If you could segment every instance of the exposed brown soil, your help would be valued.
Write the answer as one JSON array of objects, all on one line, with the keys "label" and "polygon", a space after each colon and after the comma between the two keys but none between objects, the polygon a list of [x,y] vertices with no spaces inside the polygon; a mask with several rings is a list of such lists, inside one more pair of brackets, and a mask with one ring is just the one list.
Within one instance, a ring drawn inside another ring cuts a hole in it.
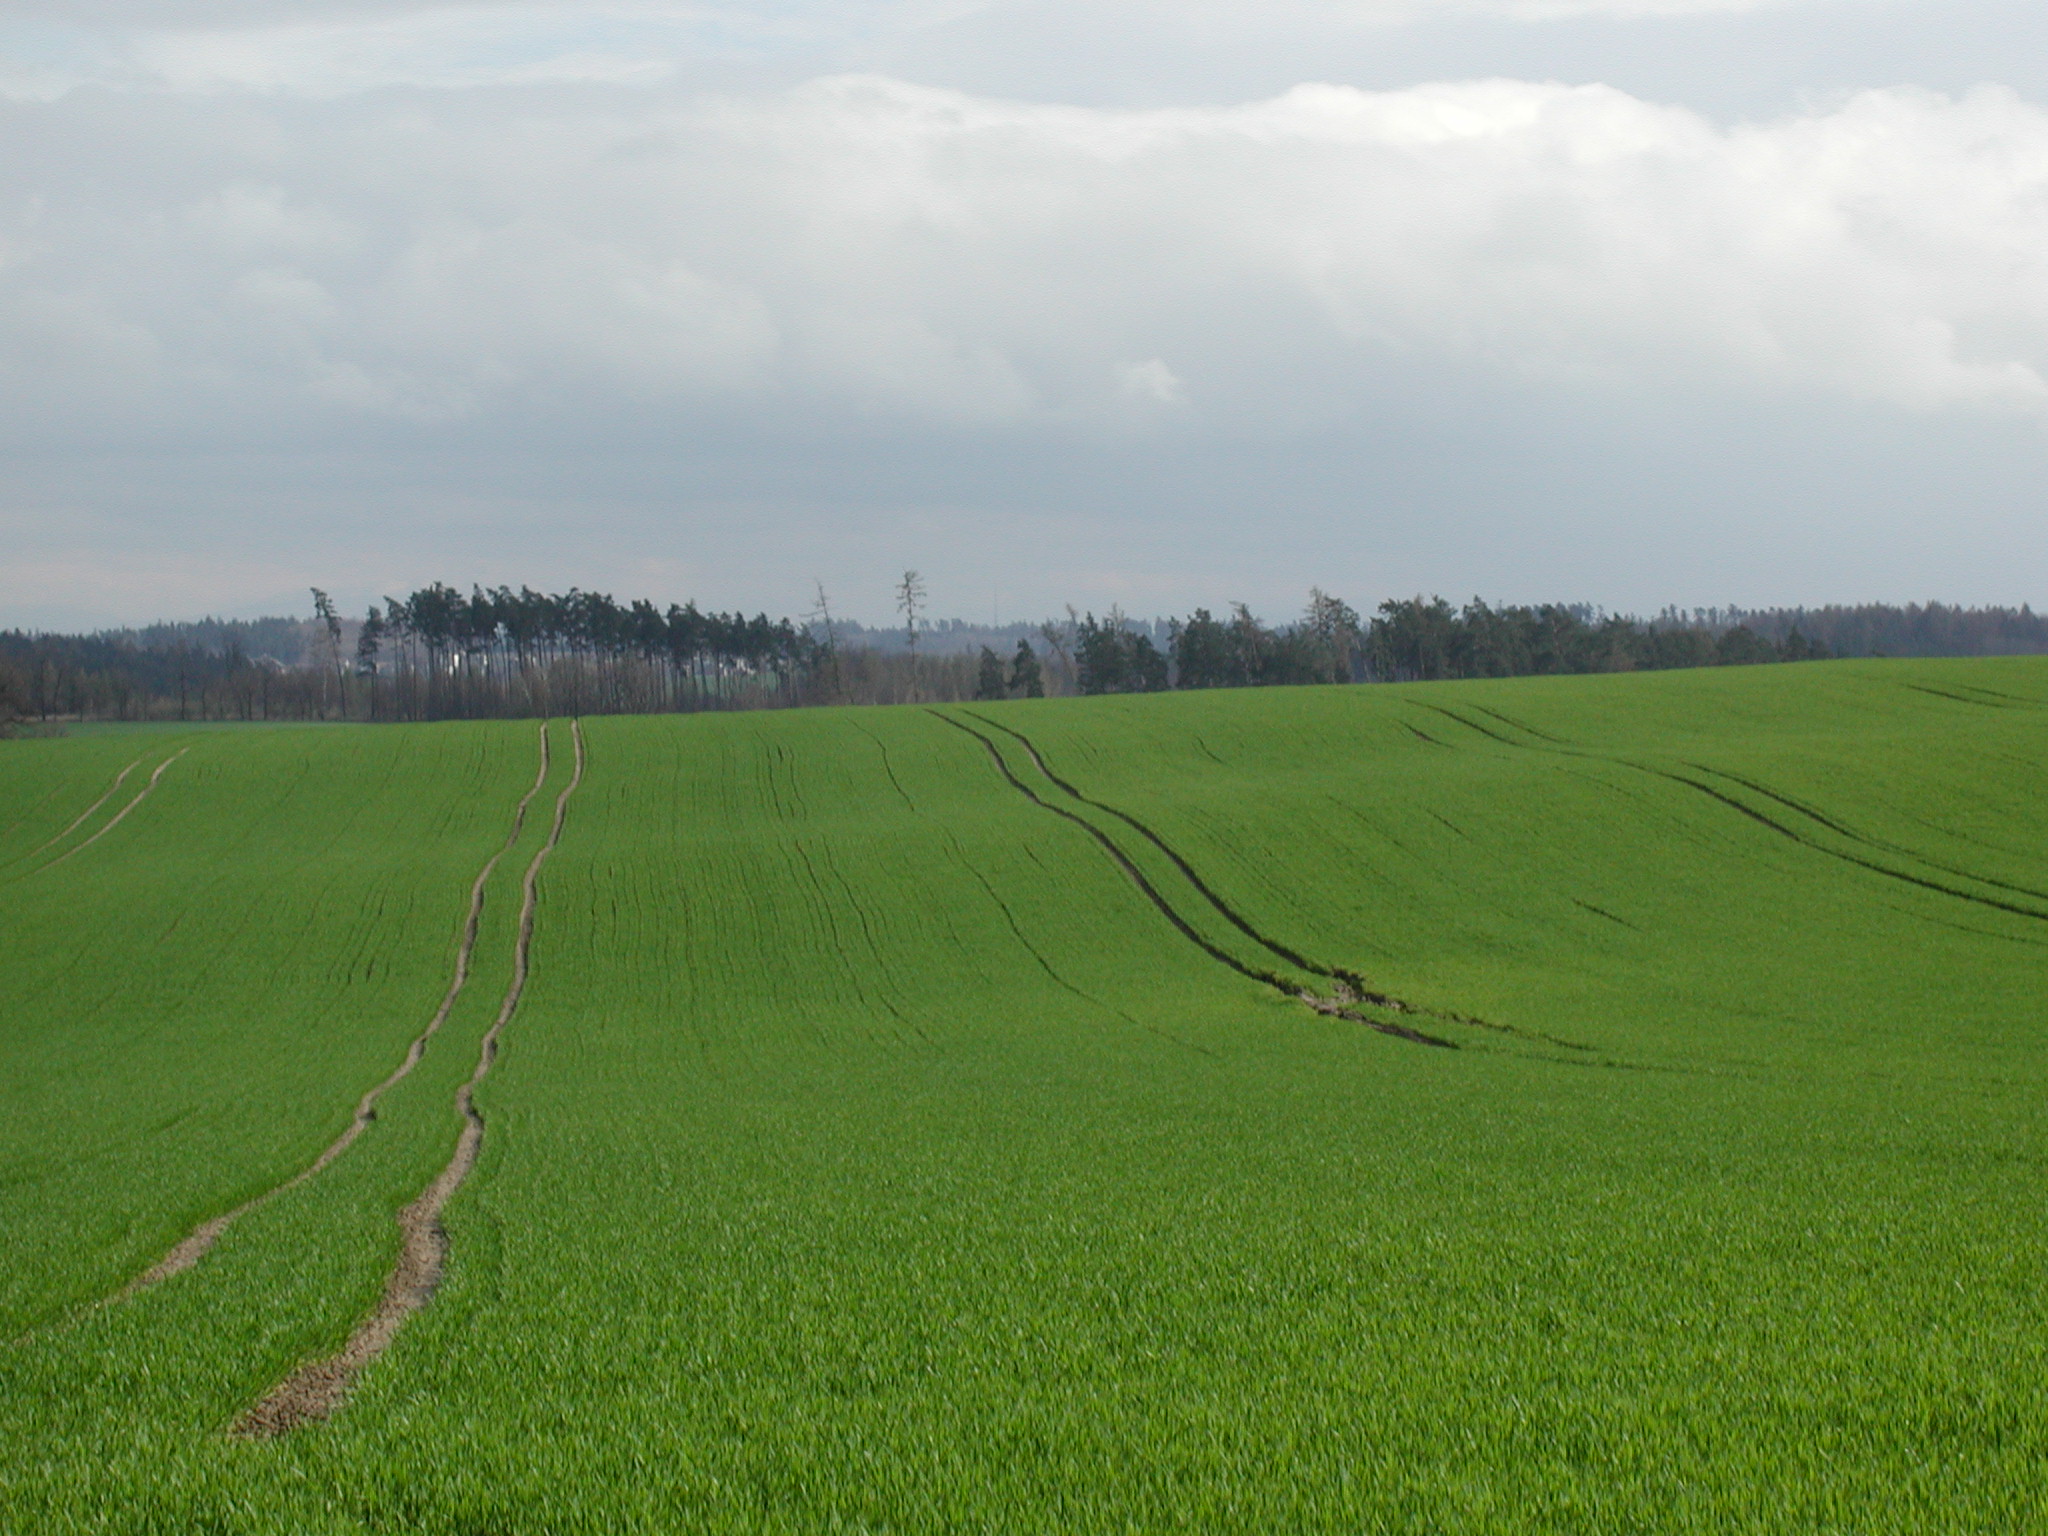
[{"label": "exposed brown soil", "polygon": [[107,790],[71,823],[56,835],[21,857],[25,860],[32,860],[62,841],[100,809],[119,789],[124,781],[143,760],[140,756],[121,770]]},{"label": "exposed brown soil", "polygon": [[182,748],[159,764],[141,790],[101,827],[88,838],[43,866],[38,873],[55,867],[88,848],[109,832],[130,814],[148,796],[171,765],[188,752],[189,748]]},{"label": "exposed brown soil", "polygon": [[390,1345],[408,1317],[426,1305],[441,1282],[450,1244],[441,1220],[442,1211],[477,1163],[485,1125],[474,1104],[474,1090],[495,1062],[500,1035],[516,1010],[528,977],[539,872],[561,837],[569,799],[580,784],[586,758],[579,722],[570,722],[576,757],[571,778],[557,799],[549,837],[525,871],[513,979],[494,1022],[481,1041],[478,1064],[455,1098],[463,1123],[452,1158],[423,1192],[398,1214],[401,1242],[400,1254],[378,1304],[335,1355],[303,1365],[240,1418],[232,1433],[252,1439],[282,1435],[310,1420],[325,1419],[342,1403],[357,1375]]},{"label": "exposed brown soil", "polygon": [[500,861],[519,839],[529,806],[544,784],[549,770],[549,750],[545,724],[540,731],[539,770],[533,784],[518,803],[507,839],[481,868],[472,885],[468,913],[450,985],[436,1013],[409,1046],[403,1059],[390,1075],[363,1095],[347,1128],[304,1169],[228,1211],[201,1223],[153,1266],[132,1280],[109,1300],[118,1301],[193,1267],[235,1221],[285,1192],[305,1184],[326,1169],[360,1137],[374,1119],[378,1100],[417,1066],[431,1039],[444,1023],[468,981],[488,880]]}]

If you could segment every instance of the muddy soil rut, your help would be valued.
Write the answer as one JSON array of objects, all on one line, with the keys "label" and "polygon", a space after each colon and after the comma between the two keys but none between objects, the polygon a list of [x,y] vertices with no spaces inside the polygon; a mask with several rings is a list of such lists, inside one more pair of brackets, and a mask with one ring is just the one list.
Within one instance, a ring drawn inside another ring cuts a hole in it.
[{"label": "muddy soil rut", "polygon": [[325,1419],[342,1404],[357,1375],[389,1347],[407,1319],[430,1301],[445,1271],[450,1242],[440,1220],[444,1209],[477,1163],[485,1124],[474,1103],[474,1090],[494,1065],[500,1036],[518,1007],[529,973],[539,874],[562,835],[568,804],[584,776],[585,750],[579,722],[571,722],[575,764],[569,781],[556,799],[550,834],[525,871],[512,980],[493,1023],[482,1039],[476,1067],[456,1095],[456,1107],[463,1121],[454,1154],[425,1190],[398,1214],[401,1250],[377,1306],[335,1355],[302,1366],[243,1415],[231,1432],[246,1439],[281,1436],[309,1420]]},{"label": "muddy soil rut", "polygon": [[496,867],[519,839],[530,804],[545,784],[550,764],[545,723],[539,737],[539,765],[535,781],[518,802],[508,836],[477,873],[472,885],[468,911],[450,984],[436,1012],[409,1045],[402,1061],[387,1077],[363,1095],[346,1129],[301,1171],[235,1207],[198,1225],[157,1263],[124,1286],[110,1301],[121,1300],[195,1266],[236,1221],[285,1193],[306,1184],[335,1162],[370,1126],[382,1096],[411,1073],[450,1014],[468,981],[488,882]]},{"label": "muddy soil rut", "polygon": [[[56,867],[90,847],[114,829],[149,796],[170,766],[189,751],[190,747],[182,748],[158,765],[140,791],[102,826],[89,837],[41,867],[36,873],[40,873]],[[123,771],[124,778],[128,770]],[[104,796],[100,804],[104,804]]]}]

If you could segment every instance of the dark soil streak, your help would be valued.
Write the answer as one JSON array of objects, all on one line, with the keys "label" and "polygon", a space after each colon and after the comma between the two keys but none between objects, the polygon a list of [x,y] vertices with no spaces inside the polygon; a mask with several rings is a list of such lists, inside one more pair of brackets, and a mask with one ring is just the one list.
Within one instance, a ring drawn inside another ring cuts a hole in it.
[{"label": "dark soil streak", "polygon": [[1514,729],[1554,745],[1565,746],[1570,744],[1561,738],[1555,737],[1506,715],[1501,712],[1475,703],[1468,706]]},{"label": "dark soil streak", "polygon": [[[1247,964],[1209,940],[1184,919],[1109,835],[1076,814],[1041,797],[1015,775],[991,739],[951,716],[932,710],[933,715],[980,742],[1003,777],[1035,805],[1078,826],[1096,841],[1161,913],[1188,940],[1223,965],[1286,996],[1326,1012],[1335,1013],[1376,1030],[1414,1043],[1457,1050],[1456,1043],[1401,1025],[1345,1010],[1339,1001],[1315,998],[1276,974]],[[1060,785],[1078,798],[1093,804],[1064,784]],[[1379,1003],[1377,995],[1362,999]],[[1048,772],[1047,777],[1057,784],[1061,782]],[[1332,975],[1331,971],[1317,970],[1317,974]],[[1381,1003],[1398,1008],[1399,1004]]]},{"label": "dark soil streak", "polygon": [[1636,925],[1598,906],[1575,897],[1572,897],[1573,903],[1585,910],[1611,922],[1637,932],[1642,932]]},{"label": "dark soil streak", "polygon": [[[2047,912],[1958,888],[1823,844],[1705,782],[1675,771],[1563,747],[1533,748],[1500,735],[1441,706],[1407,700],[1464,724],[1499,743],[1523,751],[1544,751],[1614,763],[1690,787],[1806,849],[1910,885],[2038,921],[2048,921]],[[2026,895],[2040,895],[2036,891],[1946,867],[1899,845],[1880,845],[1846,831],[1819,814],[1719,769],[1696,769],[1739,783],[1802,815],[1809,816],[1862,846],[1878,848],[1963,878]]]},{"label": "dark soil streak", "polygon": [[1921,684],[1905,683],[1904,688],[1956,702],[1960,702],[1988,708],[2007,709],[2014,707],[2010,704],[1972,697]]},{"label": "dark soil streak", "polygon": [[[1909,859],[1941,872],[1997,889],[2048,901],[2048,891],[1984,875],[1938,861],[1901,844],[1856,832],[1807,805],[1752,780],[1725,770],[1689,762],[1691,768],[1738,784],[1765,798],[1812,820],[1851,842],[1873,850]],[[1942,829],[1929,824],[1937,833]]]},{"label": "dark soil streak", "polygon": [[1129,813],[1080,793],[1075,786],[1053,773],[1033,743],[1021,733],[969,710],[961,711],[1016,739],[1048,780],[1075,799],[1125,822],[1157,847],[1211,906],[1237,929],[1272,954],[1308,973],[1334,979],[1342,972],[1320,964],[1265,936],[1210,888],[1190,864],[1157,833]]},{"label": "dark soil streak", "polygon": [[1517,742],[1448,708],[1412,699],[1404,699],[1404,702],[1429,710],[1499,743],[1513,747],[1523,747],[1523,743]]},{"label": "dark soil streak", "polygon": [[1895,880],[1952,897],[2039,921],[2048,921],[2048,913],[1981,894],[1964,891],[1937,881],[1896,869],[1842,850],[1832,848],[1803,836],[1795,830],[1704,783],[1669,770],[1645,768],[1642,770],[1688,786],[1730,807],[1800,846]]},{"label": "dark soil streak", "polygon": [[493,1023],[482,1039],[476,1069],[457,1092],[456,1107],[463,1121],[454,1155],[418,1198],[400,1212],[401,1252],[377,1307],[354,1331],[341,1351],[329,1358],[304,1365],[244,1414],[231,1431],[242,1438],[270,1438],[287,1433],[307,1421],[326,1418],[340,1406],[357,1375],[389,1347],[407,1319],[430,1301],[445,1272],[450,1242],[441,1221],[442,1212],[475,1166],[481,1149],[485,1121],[474,1105],[474,1091],[496,1061],[499,1038],[518,1007],[529,974],[539,872],[561,839],[569,800],[579,786],[585,769],[585,749],[579,721],[570,721],[575,753],[572,776],[556,800],[550,834],[525,871],[512,981]]},{"label": "dark soil streak", "polygon": [[854,728],[873,742],[879,752],[885,773],[893,787],[908,809],[914,813],[918,813],[918,808],[900,782],[896,774],[886,746],[879,737],[856,722],[849,722],[854,724]]}]

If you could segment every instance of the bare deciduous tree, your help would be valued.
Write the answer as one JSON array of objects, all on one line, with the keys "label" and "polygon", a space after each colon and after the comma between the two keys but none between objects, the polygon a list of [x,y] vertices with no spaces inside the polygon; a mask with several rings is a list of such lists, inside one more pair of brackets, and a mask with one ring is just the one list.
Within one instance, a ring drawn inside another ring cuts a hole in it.
[{"label": "bare deciduous tree", "polygon": [[325,628],[331,666],[337,688],[339,713],[345,718],[347,714],[347,698],[346,679],[342,656],[342,625],[329,595],[320,588],[310,588],[317,616]]},{"label": "bare deciduous tree", "polygon": [[906,639],[909,652],[913,694],[916,686],[918,646],[927,591],[919,572],[908,568],[896,588],[896,608],[904,615],[906,627]]}]

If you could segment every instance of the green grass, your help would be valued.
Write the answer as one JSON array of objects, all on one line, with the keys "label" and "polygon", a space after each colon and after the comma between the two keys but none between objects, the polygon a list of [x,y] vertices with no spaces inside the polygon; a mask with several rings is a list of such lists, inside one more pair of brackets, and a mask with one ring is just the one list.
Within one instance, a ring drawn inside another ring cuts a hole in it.
[{"label": "green grass", "polygon": [[[499,870],[467,1005],[347,1159],[244,1221],[196,1272],[64,1327],[50,1322],[141,1265],[192,1219],[304,1164],[439,1000],[468,887],[533,771],[532,726],[343,728],[149,739],[193,749],[113,834],[43,875],[4,862],[89,804],[137,737],[10,743],[0,753],[0,1223],[0,1295],[32,1338],[0,1353],[0,1529],[65,1531],[1816,1530],[2039,1529],[2048,1449],[2048,1093],[2041,1000],[2048,943],[2048,664],[2017,661],[1823,664],[1649,676],[585,722],[591,764],[544,879],[528,992],[482,1093],[484,1159],[451,1208],[448,1279],[334,1421],[269,1445],[232,1442],[221,1428],[296,1360],[335,1346],[374,1298],[396,1244],[390,1221],[453,1145],[452,1094],[507,977],[516,879],[543,827]],[[1337,968],[1410,1005],[1362,1012],[1456,1044],[1443,1050],[1314,1013],[1259,976],[1327,991]],[[1106,837],[1186,927],[1142,896]]]},{"label": "green grass", "polygon": [[[3,755],[9,827],[0,849],[6,963],[0,966],[0,1219],[9,1238],[0,1273],[0,1338],[57,1318],[143,1269],[197,1221],[297,1171],[345,1126],[357,1095],[396,1064],[445,989],[473,876],[504,835],[537,761],[531,726],[481,731],[192,733],[9,743]],[[33,850],[89,806],[138,750],[142,765],[93,819],[46,853]],[[155,765],[184,747],[151,794],[101,840],[81,845],[133,797]]]}]

